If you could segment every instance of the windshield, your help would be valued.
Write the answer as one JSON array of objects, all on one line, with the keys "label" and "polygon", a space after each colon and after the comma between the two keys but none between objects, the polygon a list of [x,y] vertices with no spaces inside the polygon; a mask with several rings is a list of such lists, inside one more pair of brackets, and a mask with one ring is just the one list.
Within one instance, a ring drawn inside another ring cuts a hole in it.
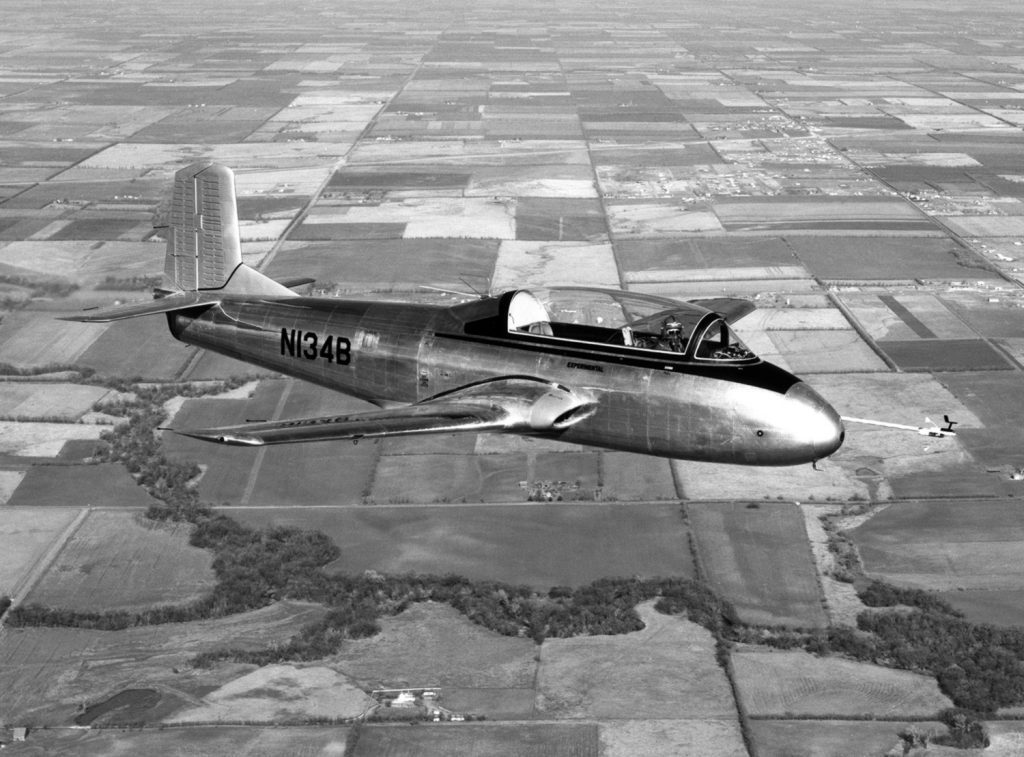
[{"label": "windshield", "polygon": [[694,354],[697,359],[704,360],[722,360],[729,361],[748,360],[754,357],[754,353],[745,346],[723,319],[717,318],[704,330],[696,346]]}]

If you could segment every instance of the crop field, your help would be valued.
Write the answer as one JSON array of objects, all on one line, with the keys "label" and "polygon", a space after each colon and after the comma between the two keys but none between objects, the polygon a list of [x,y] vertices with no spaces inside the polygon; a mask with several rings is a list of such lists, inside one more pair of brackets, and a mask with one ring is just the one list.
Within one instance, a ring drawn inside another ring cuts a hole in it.
[{"label": "crop field", "polygon": [[569,285],[618,288],[619,279],[611,244],[594,244],[575,242],[503,241],[499,249],[490,290],[497,292],[512,288]]},{"label": "crop field", "polygon": [[538,713],[544,718],[589,719],[623,718],[736,720],[736,711],[729,685],[714,656],[715,640],[706,629],[681,618],[662,615],[653,609],[653,603],[644,603],[637,607],[646,628],[629,634],[546,640],[542,646],[538,679]]},{"label": "crop field", "polygon": [[922,279],[936,280],[991,279],[994,273],[978,265],[969,267],[962,260],[967,257],[964,249],[953,240],[943,236],[830,236],[793,236],[787,238],[787,242],[800,260],[816,275],[827,280],[875,280],[882,281]]},{"label": "crop field", "polygon": [[[23,269],[25,273],[51,277],[61,277],[78,282],[92,284],[100,281],[107,276],[133,276],[158,274],[163,270],[164,245],[156,242],[128,241],[92,241],[80,239],[72,241],[61,241],[57,240],[12,242],[0,248],[0,262]],[[147,223],[140,219],[138,223]]]},{"label": "crop field", "polygon": [[219,688],[204,695],[201,704],[177,712],[169,719],[176,723],[199,722],[233,722],[246,721],[275,722],[313,718],[353,718],[361,715],[376,702],[363,691],[352,684],[346,676],[326,667],[278,664],[261,667],[252,672],[230,681]]},{"label": "crop field", "polygon": [[[984,460],[987,466],[1006,466],[1015,470],[1021,466],[1019,450],[1024,442],[1024,386],[1017,378],[1016,372],[982,373],[969,372],[965,373],[946,373],[941,376],[942,389],[951,393],[956,413],[967,414],[959,440],[977,460]],[[955,420],[958,416],[951,411],[950,416]]]},{"label": "crop field", "polygon": [[934,677],[832,657],[817,657],[802,651],[755,650],[732,653],[736,684],[749,714],[755,717],[767,717],[784,715],[853,717],[868,716],[929,716],[951,706],[951,702],[939,689]]},{"label": "crop field", "polygon": [[[390,455],[382,457],[376,469],[370,496],[374,503],[391,504],[464,502],[508,503],[526,501],[527,493],[518,483],[529,478],[529,459],[526,453],[457,456],[448,454]],[[565,480],[575,480],[578,476],[571,469],[564,472]],[[589,485],[596,486],[596,475]]]},{"label": "crop field", "polygon": [[723,504],[707,503],[688,505],[687,511],[697,546],[699,559],[713,588],[734,604],[741,618],[750,623],[823,627],[828,623],[801,512],[795,505],[788,503],[745,504],[736,502]]},{"label": "crop field", "polygon": [[196,349],[174,339],[168,331],[166,319],[150,317],[125,320],[112,323],[76,361],[82,365],[93,368],[101,375],[125,377],[139,376],[147,380],[174,379],[194,353]]},{"label": "crop field", "polygon": [[84,611],[136,610],[151,606],[184,603],[197,598],[214,586],[210,552],[187,545],[191,526],[184,523],[159,524],[145,520],[138,512],[99,510],[90,513],[25,600],[55,607]]},{"label": "crop field", "polygon": [[0,416],[17,420],[46,419],[77,420],[92,408],[94,404],[111,392],[104,387],[59,383],[10,382],[0,385]]},{"label": "crop field", "polygon": [[596,200],[580,199],[542,198],[522,197],[517,200],[515,216],[516,224],[516,239],[526,241],[570,241],[599,242],[606,238],[607,232],[602,208]]},{"label": "crop field", "polygon": [[[324,609],[307,603],[283,602],[268,607],[216,620],[139,627],[121,631],[97,631],[55,628],[7,629],[0,650],[0,690],[4,691],[4,715],[9,722],[34,722],[40,725],[69,725],[81,703],[99,703],[126,688],[154,687],[180,699],[195,698],[250,670],[248,666],[224,664],[205,670],[192,669],[188,662],[195,654],[225,647],[258,648],[285,641],[305,625],[323,616]],[[149,720],[153,717],[146,712],[139,719]]]},{"label": "crop field", "polygon": [[334,573],[356,573],[371,569],[386,573],[453,573],[480,580],[499,580],[546,590],[555,585],[578,586],[606,576],[693,576],[693,566],[687,543],[687,529],[675,504],[632,505],[555,503],[505,506],[457,505],[356,508],[230,508],[230,515],[252,526],[284,525],[313,529],[327,533],[341,549],[341,556],[329,566]]},{"label": "crop field", "polygon": [[858,720],[854,722],[838,720],[772,720],[752,719],[748,725],[759,757],[849,757],[851,745],[856,745],[857,753],[865,755],[881,755],[889,753],[893,748],[902,749],[903,743],[897,734],[907,731],[916,731],[923,734],[932,733],[945,733],[948,729],[938,721],[912,722]]},{"label": "crop field", "polygon": [[268,275],[275,277],[302,275],[315,277],[320,285],[336,284],[348,291],[359,291],[425,284],[467,292],[467,286],[459,278],[465,278],[478,288],[485,289],[491,277],[498,248],[497,240],[456,239],[434,240],[372,240],[347,243],[341,242],[314,244],[294,242],[284,243],[267,268]]},{"label": "crop field", "polygon": [[361,731],[352,757],[476,757],[499,754],[509,757],[533,757],[538,754],[547,757],[597,757],[601,754],[597,724],[552,724],[466,724],[455,726],[426,726],[416,729],[393,726],[366,726]]},{"label": "crop field", "polygon": [[[356,445],[346,442],[319,443],[281,446],[267,449],[263,455],[250,454],[256,469],[255,478],[244,504],[272,506],[295,506],[325,504],[356,504],[369,492],[379,449],[373,444]],[[303,382],[288,382],[288,390],[278,415],[285,418],[315,417],[364,410],[367,403]]]},{"label": "crop field", "polygon": [[963,613],[971,621],[977,623],[987,623],[1004,626],[1024,626],[1024,589],[1018,588],[1003,589],[953,590],[938,593],[939,597]]},{"label": "crop field", "polygon": [[641,754],[645,757],[699,757],[705,755],[714,755],[718,757],[747,757],[748,753],[737,722],[732,720],[697,719],[685,720],[643,720],[616,719],[602,721],[599,726],[603,757],[632,757]]},{"label": "crop field", "polygon": [[470,714],[476,716],[483,716],[491,720],[521,720],[533,718],[536,693],[532,687],[525,688],[445,688],[441,690],[440,705],[457,713]]},{"label": "crop field", "polygon": [[537,648],[533,640],[502,636],[474,624],[450,606],[433,603],[412,604],[403,614],[380,619],[381,632],[370,638],[347,641],[326,663],[349,677],[365,688],[388,688],[428,686],[451,687],[470,689],[529,689],[534,687]]},{"label": "crop field", "polygon": [[125,508],[144,508],[155,502],[135,481],[120,462],[108,464],[60,465],[34,465],[29,468],[24,478],[9,500],[8,506],[48,507],[83,506]]},{"label": "crop field", "polygon": [[0,421],[0,453],[29,457],[57,457],[67,442],[74,440],[97,440],[107,427],[89,424],[34,422]]},{"label": "crop field", "polygon": [[921,340],[880,342],[879,346],[901,370],[910,372],[931,371],[980,371],[1009,370],[1013,367],[1002,354],[988,343],[979,339],[960,339],[958,340]]},{"label": "crop field", "polygon": [[860,552],[867,573],[897,584],[933,590],[972,589],[1015,589],[1024,581],[1024,530],[1019,517],[1019,504],[1012,500],[994,499],[969,501],[901,502],[890,506],[851,532]]},{"label": "crop field", "polygon": [[601,453],[602,501],[611,502],[674,500],[678,496],[670,462],[666,459],[622,452],[605,451]]},{"label": "crop field", "polygon": [[664,202],[643,201],[637,202],[616,201],[607,205],[608,224],[615,237],[628,240],[651,239],[674,237],[695,232],[720,232],[724,230],[716,215],[710,211],[698,210],[682,210],[678,205]]},{"label": "crop field", "polygon": [[24,582],[38,562],[81,512],[79,508],[69,508],[37,510],[1,508],[0,513],[0,596],[13,596],[22,588]]},{"label": "crop field", "polygon": [[28,748],[53,757],[125,757],[142,754],[155,754],[164,757],[192,757],[199,753],[207,757],[266,757],[270,755],[287,754],[294,757],[323,757],[343,754],[350,728],[344,726],[320,727],[315,726],[282,728],[268,727],[205,726],[201,728],[191,727],[137,730],[126,729],[66,730],[35,730]]},{"label": "crop field", "polygon": [[5,315],[0,330],[0,362],[22,367],[39,367],[57,364],[73,364],[106,331],[109,324],[95,324],[53,321],[54,314],[29,310],[23,310]]},{"label": "crop field", "polygon": [[851,328],[841,330],[780,330],[770,332],[769,337],[792,370],[799,375],[809,373],[837,373],[887,371],[888,367],[871,349],[867,343]]}]

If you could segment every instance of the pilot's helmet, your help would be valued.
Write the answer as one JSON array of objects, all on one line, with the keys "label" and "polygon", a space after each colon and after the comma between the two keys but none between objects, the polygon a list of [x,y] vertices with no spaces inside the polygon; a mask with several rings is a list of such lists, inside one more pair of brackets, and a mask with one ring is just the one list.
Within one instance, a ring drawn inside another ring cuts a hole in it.
[{"label": "pilot's helmet", "polygon": [[663,326],[663,331],[666,336],[675,337],[681,336],[682,330],[682,323],[673,315],[665,319]]}]

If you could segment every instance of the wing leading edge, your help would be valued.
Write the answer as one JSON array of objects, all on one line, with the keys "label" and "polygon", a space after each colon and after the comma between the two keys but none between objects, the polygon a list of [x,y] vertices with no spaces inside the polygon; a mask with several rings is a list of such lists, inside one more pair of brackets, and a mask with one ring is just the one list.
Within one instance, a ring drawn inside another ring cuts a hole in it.
[{"label": "wing leading edge", "polygon": [[203,429],[175,429],[175,433],[211,442],[243,446],[258,446],[287,443],[374,438],[434,433],[477,432],[540,433],[560,431],[591,415],[597,407],[595,403],[562,386],[534,378],[515,377],[491,380],[468,386],[406,407],[347,415],[276,421]]}]

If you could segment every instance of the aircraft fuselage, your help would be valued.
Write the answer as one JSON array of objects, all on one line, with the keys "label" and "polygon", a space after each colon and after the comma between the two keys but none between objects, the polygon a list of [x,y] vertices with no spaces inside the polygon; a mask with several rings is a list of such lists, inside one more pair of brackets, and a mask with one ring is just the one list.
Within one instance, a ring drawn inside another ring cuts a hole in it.
[{"label": "aircraft fuselage", "polygon": [[226,300],[197,314],[181,311],[167,314],[171,332],[181,341],[327,387],[385,407],[422,401],[498,376],[535,378],[566,386],[594,403],[594,412],[569,427],[539,434],[562,441],[673,458],[754,465],[790,465],[818,460],[834,452],[842,442],[842,425],[834,410],[798,378],[761,360],[749,365],[697,365],[669,354],[582,343],[540,335],[471,334],[453,316],[451,308],[431,305],[320,298]]}]

